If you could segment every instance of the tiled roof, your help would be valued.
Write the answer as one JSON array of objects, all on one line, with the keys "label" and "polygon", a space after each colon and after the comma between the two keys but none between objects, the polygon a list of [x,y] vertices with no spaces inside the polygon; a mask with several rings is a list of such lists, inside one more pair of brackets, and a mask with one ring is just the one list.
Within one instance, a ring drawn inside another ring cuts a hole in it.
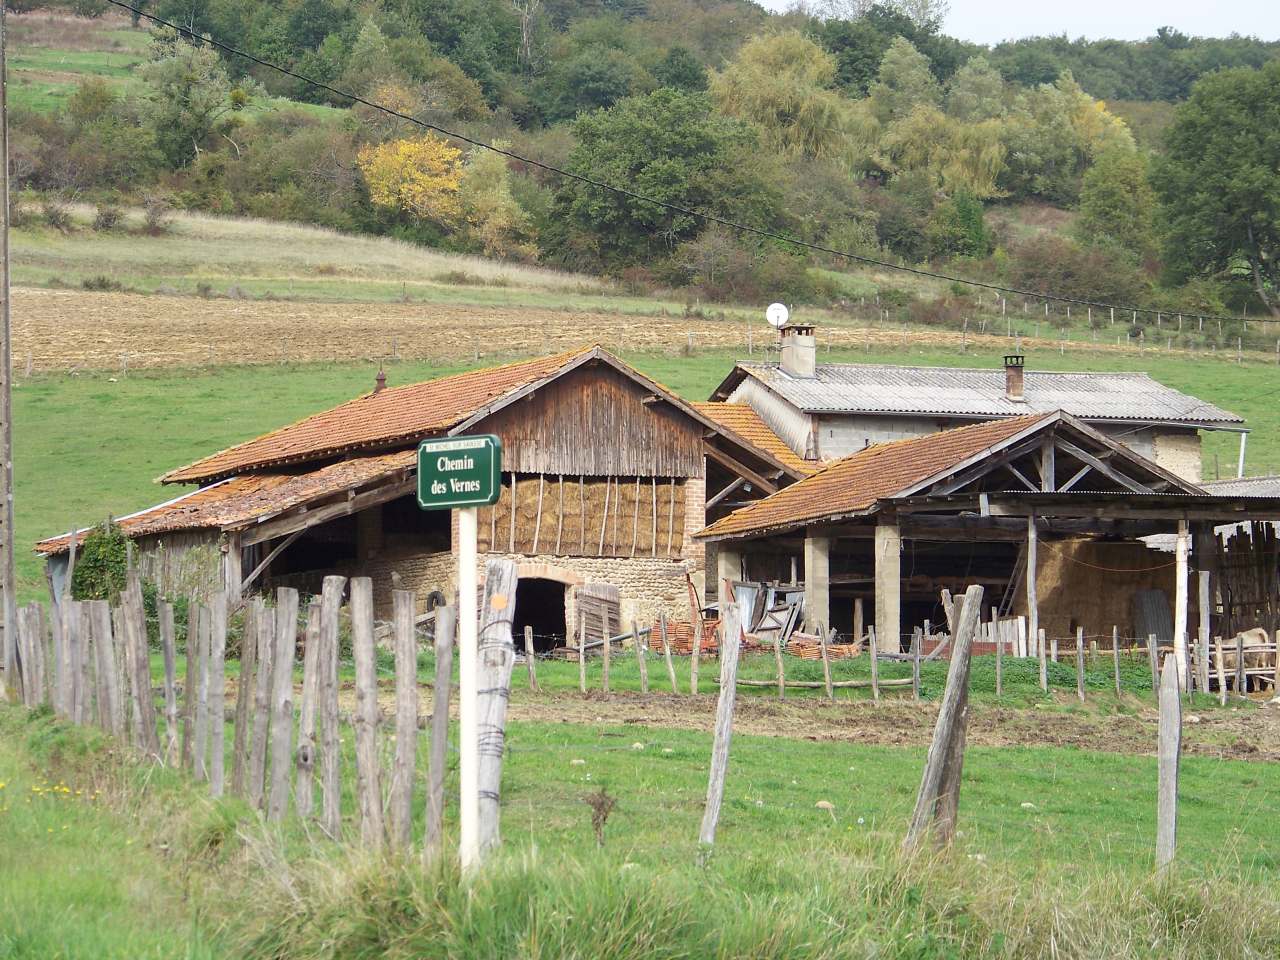
[{"label": "tiled roof", "polygon": [[818,472],[751,505],[738,510],[705,528],[697,537],[758,534],[866,511],[881,499],[892,497],[927,479],[950,468],[1023,431],[1049,414],[1018,417],[961,427],[929,435],[876,445],[830,463]]},{"label": "tiled roof", "polygon": [[767,453],[784,465],[802,474],[811,474],[819,468],[819,463],[806,461],[798,455],[768,426],[754,409],[745,403],[707,402],[696,402],[691,405],[708,418]]},{"label": "tiled roof", "polygon": [[468,419],[486,405],[516,389],[543,379],[597,348],[587,347],[565,353],[477,370],[366,395],[202,459],[164,475],[161,482],[207,482],[248,471],[337,455],[350,450],[406,444],[447,431]]},{"label": "tiled roof", "polygon": [[[273,516],[291,508],[363,485],[416,465],[416,449],[348,459],[306,473],[296,474],[267,473],[238,476],[197,490],[170,501],[116,520],[124,533],[131,538],[194,529],[226,529],[245,525],[261,517]],[[46,555],[68,551],[70,535],[64,534],[36,543],[36,551]]]},{"label": "tiled roof", "polygon": [[814,378],[793,378],[776,364],[739,363],[718,393],[732,388],[745,374],[757,378],[795,407],[810,413],[863,413],[979,417],[1006,417],[1061,410],[1090,422],[1110,420],[1159,423],[1240,424],[1241,417],[1164,385],[1142,372],[1086,373],[1024,370],[1024,403],[1006,399],[1004,367],[981,369],[818,363]]}]

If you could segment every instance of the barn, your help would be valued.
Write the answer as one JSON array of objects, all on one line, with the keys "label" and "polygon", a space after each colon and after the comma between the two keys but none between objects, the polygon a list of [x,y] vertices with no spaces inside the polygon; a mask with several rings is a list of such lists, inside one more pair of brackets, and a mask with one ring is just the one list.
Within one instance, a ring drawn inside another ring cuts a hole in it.
[{"label": "barn", "polygon": [[[195,488],[161,504],[117,520],[134,544],[142,573],[171,595],[225,588],[232,596],[285,585],[316,593],[325,574],[371,576],[377,607],[387,610],[395,585],[416,591],[421,604],[451,596],[456,587],[457,524],[453,511],[423,512],[416,503],[416,445],[426,438],[482,433],[498,435],[504,448],[501,497],[479,515],[480,564],[492,556],[513,557],[519,564],[518,628],[532,626],[539,648],[555,647],[576,636],[580,613],[590,612],[588,633],[614,629],[631,617],[690,620],[690,602],[704,586],[705,546],[692,535],[711,521],[805,476],[810,467],[782,448],[750,408],[734,404],[690,404],[598,346],[391,388],[381,376],[372,392],[169,472],[160,481]],[[64,575],[73,534],[40,542],[56,579]]]}]

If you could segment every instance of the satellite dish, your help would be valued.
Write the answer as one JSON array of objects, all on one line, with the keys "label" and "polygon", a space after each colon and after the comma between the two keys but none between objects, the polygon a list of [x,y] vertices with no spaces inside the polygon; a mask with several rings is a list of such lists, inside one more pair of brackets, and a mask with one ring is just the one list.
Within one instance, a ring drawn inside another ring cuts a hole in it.
[{"label": "satellite dish", "polygon": [[784,304],[775,302],[769,305],[766,311],[766,318],[770,325],[777,329],[780,329],[785,326],[789,318],[789,312],[787,308]]}]

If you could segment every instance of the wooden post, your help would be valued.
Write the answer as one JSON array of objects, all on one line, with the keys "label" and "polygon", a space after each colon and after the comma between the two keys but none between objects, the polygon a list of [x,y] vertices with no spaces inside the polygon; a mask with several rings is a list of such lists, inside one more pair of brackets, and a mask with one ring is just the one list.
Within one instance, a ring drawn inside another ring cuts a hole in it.
[{"label": "wooden post", "polygon": [[777,695],[779,700],[785,699],[785,676],[783,655],[782,648],[781,631],[774,638],[775,667],[777,691]]},{"label": "wooden post", "polygon": [[[1199,684],[1203,691],[1207,692],[1209,688],[1208,644],[1211,628],[1211,614],[1210,571],[1202,568],[1198,573],[1198,615],[1199,625],[1198,632],[1199,648],[1203,654],[1200,658]],[[1196,549],[1198,557],[1198,565],[1203,566],[1208,562],[1208,558],[1202,555],[1216,540],[1211,537],[1202,536],[1197,538]]]},{"label": "wooden post", "polygon": [[829,635],[825,626],[821,626],[819,638],[821,659],[822,661],[825,692],[828,700],[834,700],[834,691],[832,685],[832,680],[828,646],[829,642]]},{"label": "wooden post", "polygon": [[322,801],[321,826],[331,839],[338,840],[341,834],[341,764],[338,699],[339,616],[346,579],[340,576],[328,576],[323,579],[320,611],[321,735],[319,758]]},{"label": "wooden post", "polygon": [[585,647],[586,641],[586,610],[579,609],[578,614],[579,628],[577,637],[578,647],[579,687],[580,693],[585,695],[587,690],[586,677]]},{"label": "wooden post", "polygon": [[452,606],[437,607],[434,634],[435,668],[432,697],[432,712],[429,751],[429,774],[423,861],[429,864],[443,849],[444,788],[447,764],[449,712],[456,617],[456,609]]},{"label": "wooden post", "polygon": [[297,589],[282,587],[277,590],[271,695],[271,730],[270,787],[268,803],[268,821],[281,822],[289,807],[290,771],[294,763],[293,742],[294,709],[293,690],[293,670],[296,651],[297,625],[299,598]]},{"label": "wooden post", "polygon": [[479,795],[478,849],[481,860],[500,843],[500,806],[501,774],[505,743],[505,726],[511,674],[514,666],[514,644],[512,634],[518,577],[515,563],[507,559],[493,559],[487,563],[483,606],[481,613],[478,654],[479,692],[478,716]]},{"label": "wooden post", "polygon": [[1215,659],[1216,671],[1218,676],[1219,692],[1219,700],[1220,706],[1225,706],[1227,698],[1227,688],[1224,663],[1224,658],[1222,646],[1222,641],[1220,637],[1214,637],[1215,653]]},{"label": "wooden post", "polygon": [[870,660],[870,673],[873,701],[880,702],[880,691],[878,669],[878,643],[876,627],[871,626],[868,633],[868,648]]},{"label": "wooden post", "polygon": [[354,718],[357,774],[357,794],[363,844],[370,848],[380,847],[385,839],[377,739],[378,708],[377,698],[376,662],[373,629],[372,581],[367,577],[357,577],[350,580],[351,627],[356,679],[356,706]]},{"label": "wooden post", "polygon": [[1084,660],[1084,630],[1083,626],[1078,626],[1076,636],[1076,661],[1077,695],[1081,703],[1085,703]]},{"label": "wooden post", "polygon": [[248,771],[248,799],[256,809],[265,810],[265,791],[267,753],[271,712],[272,673],[275,656],[275,610],[263,606],[257,618],[257,670],[254,689],[252,738],[250,749]]},{"label": "wooden post", "polygon": [[212,596],[210,608],[208,686],[208,713],[210,754],[209,769],[211,796],[222,797],[225,785],[225,652],[227,632],[227,597],[224,591],[217,591]]},{"label": "wooden post", "polygon": [[669,640],[664,612],[660,613],[658,619],[658,624],[666,668],[673,694],[679,694]]},{"label": "wooden post", "polygon": [[1175,591],[1173,648],[1180,691],[1187,692],[1189,679],[1186,672],[1188,623],[1188,557],[1190,542],[1188,521],[1182,520],[1178,522],[1175,546]]},{"label": "wooden post", "polygon": [[1113,664],[1115,691],[1118,698],[1122,692],[1120,660],[1118,630],[1118,626],[1113,625],[1112,642]]},{"label": "wooden post", "polygon": [[393,595],[393,629],[396,677],[396,743],[389,802],[389,836],[393,846],[406,851],[410,845],[412,822],[412,799],[417,749],[418,709],[417,668],[417,647],[414,626],[416,599],[412,591],[394,590]]},{"label": "wooden post", "polygon": [[921,652],[923,637],[920,635],[913,635],[911,655],[912,653],[912,673],[911,677],[912,689],[912,699],[919,702],[920,696],[920,674]]},{"label": "wooden post", "polygon": [[171,766],[176,765],[179,759],[179,751],[177,725],[175,622],[172,603],[162,601],[158,603],[159,633],[164,669],[165,728],[166,732],[164,747],[164,763]]},{"label": "wooden post", "polygon": [[317,717],[320,695],[322,663],[321,618],[321,600],[313,599],[308,605],[303,657],[303,679],[296,760],[295,805],[299,817],[305,819],[311,817],[314,807],[314,793]]},{"label": "wooden post", "polygon": [[[96,653],[92,639],[92,615],[90,605],[86,602],[72,601],[68,599],[64,610],[73,612],[78,618],[77,628],[79,641],[79,674],[76,680],[77,685],[76,704],[76,722],[85,725],[94,722],[96,702],[101,696],[101,692],[98,688],[95,657]],[[74,614],[70,612],[64,612],[64,623]]]},{"label": "wooden post", "polygon": [[234,794],[243,796],[245,792],[245,772],[249,739],[249,727],[251,715],[252,693],[257,662],[258,630],[258,620],[262,613],[263,605],[260,598],[255,597],[246,610],[243,620],[234,725],[231,790]]},{"label": "wooden post", "polygon": [[996,696],[1002,696],[1003,690],[1003,662],[1004,640],[1003,631],[999,629],[999,624],[993,619],[995,647],[995,674]]},{"label": "wooden post", "polygon": [[645,694],[649,693],[649,688],[645,644],[642,639],[640,630],[633,617],[631,623],[631,631],[633,639],[633,647],[637,662],[640,684],[640,693]]},{"label": "wooden post", "polygon": [[862,598],[855,598],[853,612],[853,638],[855,643],[861,643],[865,632],[864,623],[864,602]]},{"label": "wooden post", "polygon": [[1052,662],[1057,663],[1059,658],[1058,653],[1058,639],[1056,636],[1051,638],[1050,643],[1051,644],[1050,651],[1050,655]]},{"label": "wooden post", "polygon": [[607,613],[602,606],[602,611],[600,615],[603,644],[602,649],[602,691],[607,695],[610,691],[611,640]]},{"label": "wooden post", "polygon": [[110,609],[106,600],[91,600],[88,604],[95,657],[98,693],[97,704],[97,719],[101,728],[117,736],[123,734],[123,726],[116,727],[119,712],[117,700],[119,693],[111,633],[111,622]]},{"label": "wooden post", "polygon": [[1048,689],[1047,670],[1047,655],[1046,632],[1042,627],[1037,630],[1037,641],[1039,665],[1039,680],[1041,691],[1047,693]]},{"label": "wooden post", "polygon": [[538,692],[539,688],[536,675],[535,658],[532,626],[526,625],[524,629],[524,647],[529,689],[533,692]]},{"label": "wooden post", "polygon": [[968,588],[952,621],[954,625],[953,647],[946,685],[913,814],[903,846],[909,850],[918,847],[932,824],[937,823],[940,843],[949,837],[954,827],[962,765],[968,705],[968,679],[973,639],[981,616],[983,588],[975,585]]},{"label": "wooden post", "polygon": [[1147,638],[1147,646],[1149,662],[1152,680],[1152,686],[1153,692],[1157,692],[1159,686],[1157,644],[1155,634],[1149,634]]},{"label": "wooden post", "polygon": [[193,774],[196,780],[208,781],[208,749],[209,727],[208,701],[209,691],[209,654],[211,638],[211,625],[210,612],[207,607],[200,606],[198,619],[196,696],[195,713],[194,761]]},{"label": "wooden post", "polygon": [[699,834],[699,843],[709,846],[714,844],[723,795],[731,741],[741,635],[737,603],[723,604],[721,612],[720,685],[706,804]]},{"label": "wooden post", "polygon": [[1238,633],[1235,639],[1236,653],[1235,676],[1235,691],[1238,696],[1245,696],[1247,685],[1244,658],[1244,651],[1243,636]]},{"label": "wooden post", "polygon": [[1156,865],[1159,870],[1167,869],[1174,859],[1176,843],[1178,772],[1181,734],[1181,713],[1177,661],[1172,664],[1166,659],[1161,679],[1159,697],[1158,796],[1158,813],[1156,855]]},{"label": "wooden post", "polygon": [[690,693],[694,695],[698,693],[699,666],[702,638],[701,619],[696,608],[691,612],[691,624],[692,636],[690,670]]},{"label": "wooden post", "polygon": [[198,683],[198,605],[192,597],[188,602],[185,644],[185,677],[183,691],[183,713],[182,720],[181,767],[189,772],[194,772],[194,736],[196,688]]},{"label": "wooden post", "polygon": [[1028,635],[1034,637],[1038,636],[1039,622],[1037,573],[1038,575],[1038,532],[1034,515],[1027,518],[1026,561],[1026,601],[1028,621]]}]

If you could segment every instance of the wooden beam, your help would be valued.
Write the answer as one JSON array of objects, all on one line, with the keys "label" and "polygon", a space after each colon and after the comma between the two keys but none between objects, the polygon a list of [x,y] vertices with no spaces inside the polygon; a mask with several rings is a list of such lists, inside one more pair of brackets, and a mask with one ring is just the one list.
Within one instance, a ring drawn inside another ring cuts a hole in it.
[{"label": "wooden beam", "polygon": [[279,544],[275,546],[241,584],[241,591],[247,589],[278,555],[304,533],[306,529],[300,529],[285,537]]},{"label": "wooden beam", "polygon": [[[940,480],[929,489],[929,495],[946,495],[956,492],[981,477],[990,473],[996,468],[1010,464],[1040,446],[1040,438],[1034,437],[1029,440],[1011,447],[996,456],[982,459],[962,472]],[[1038,489],[1033,484],[1032,489]]]},{"label": "wooden beam", "polygon": [[303,508],[297,512],[284,514],[243,530],[242,545],[249,546],[312,527],[406,495],[416,490],[416,476],[357,494],[350,491],[343,500],[309,508]]},{"label": "wooden beam", "polygon": [[705,503],[708,511],[717,505],[746,482],[743,477],[737,477],[722,490]]},{"label": "wooden beam", "polygon": [[709,457],[732,472],[755,485],[768,494],[775,493],[778,488],[775,483],[749,468],[734,458],[712,446],[704,440],[703,447],[705,455]]},{"label": "wooden beam", "polygon": [[1040,492],[1054,492],[1056,488],[1056,480],[1055,475],[1056,471],[1055,448],[1052,436],[1044,438],[1040,450],[1039,470],[1040,474]]},{"label": "wooden beam", "polygon": [[1153,492],[1150,487],[1131,479],[1093,455],[1068,441],[1061,439],[1058,443],[1062,451],[1088,465],[1133,492],[1140,493],[1149,493]]},{"label": "wooden beam", "polygon": [[1060,487],[1060,492],[1068,492],[1074,487],[1076,483],[1089,473],[1093,469],[1091,465],[1086,464],[1064,484]]},{"label": "wooden beam", "polygon": [[1011,462],[1004,466],[1012,474],[1030,491],[1036,491],[1037,487],[1020,471]]}]

